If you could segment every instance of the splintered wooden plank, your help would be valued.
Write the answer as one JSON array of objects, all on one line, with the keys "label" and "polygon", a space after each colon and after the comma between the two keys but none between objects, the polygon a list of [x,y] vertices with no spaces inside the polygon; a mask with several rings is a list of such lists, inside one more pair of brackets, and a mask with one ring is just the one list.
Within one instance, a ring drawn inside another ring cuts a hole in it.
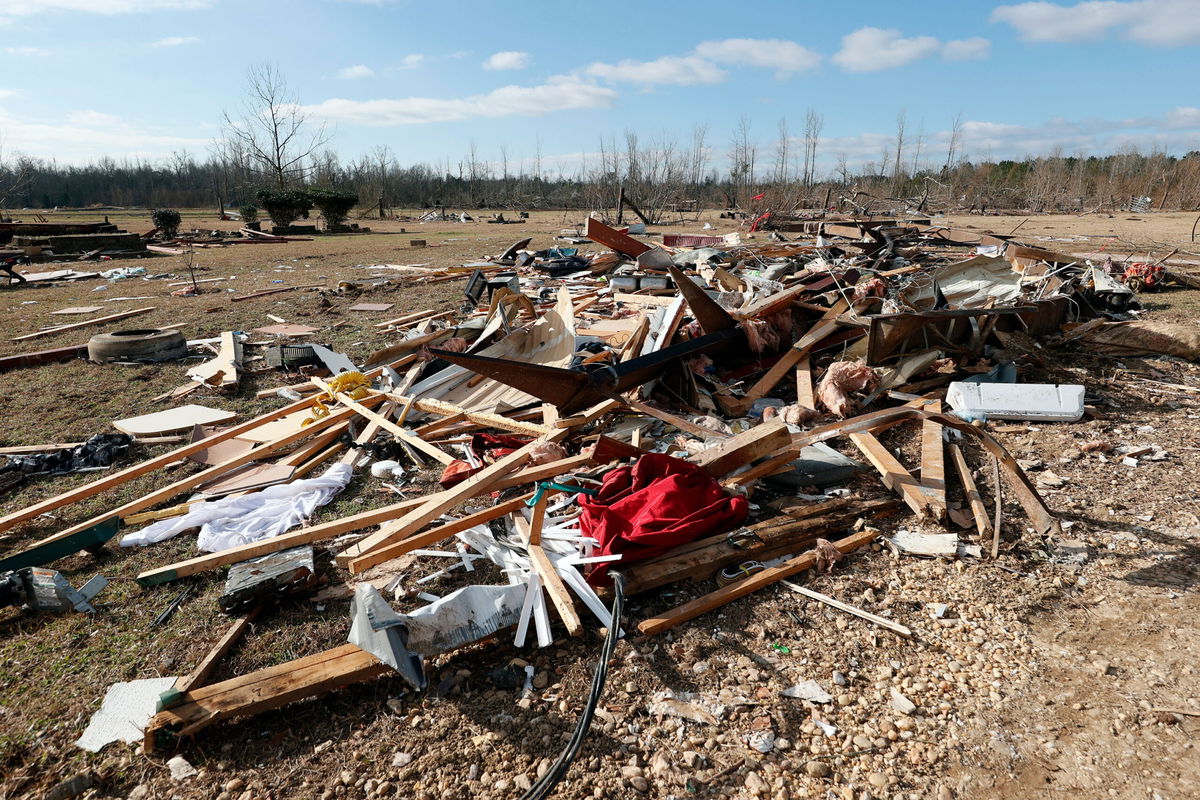
[{"label": "splintered wooden plank", "polygon": [[503,430],[537,436],[545,435],[553,430],[554,426],[540,425],[534,423],[516,420],[502,415],[488,412],[471,411],[441,400],[422,398],[404,398],[395,394],[388,395],[399,402],[410,402],[415,409],[424,412],[448,416],[461,414],[465,418],[480,426],[497,428]]},{"label": "splintered wooden plank", "polygon": [[981,537],[989,533],[990,523],[986,507],[976,485],[961,449],[957,444],[950,444],[949,448],[956,470],[974,519],[977,530]]},{"label": "splintered wooden plank", "polygon": [[390,310],[394,305],[394,303],[359,303],[349,307],[347,311],[364,312],[384,312]]},{"label": "splintered wooden plank", "polygon": [[916,480],[885,446],[871,433],[863,431],[848,434],[850,439],[880,473],[885,486],[897,492],[908,506],[919,516],[926,516],[930,514],[930,507],[936,502],[936,493]]},{"label": "splintered wooden plank", "polygon": [[51,312],[50,313],[54,315],[70,315],[94,313],[103,309],[103,307],[97,306],[84,306],[80,307],[70,307]]},{"label": "splintered wooden plank", "polygon": [[[927,490],[926,494],[930,499],[930,506],[935,518],[942,518],[946,512],[945,464],[943,442],[943,426],[931,419],[925,419],[922,424],[922,439],[920,483]],[[934,413],[941,413],[941,401],[928,405],[929,410]]]},{"label": "splintered wooden plank", "polygon": [[[645,635],[652,635],[666,631],[684,622],[695,618],[788,577],[813,567],[817,561],[817,551],[808,551],[777,566],[765,569],[685,604],[643,621],[638,626],[638,631]],[[868,528],[832,543],[844,555],[869,544],[880,534],[878,530]]]},{"label": "splintered wooden plank", "polygon": [[571,431],[564,429],[534,441],[514,451],[451,489],[432,495],[421,505],[337,556],[338,563],[357,573],[386,560],[377,550],[389,544],[408,538],[434,519],[464,501],[490,490],[531,458],[534,448],[545,442],[558,442],[567,437]]},{"label": "splintered wooden plank", "polygon": [[351,644],[346,644],[331,650],[280,664],[207,686],[198,687],[185,694],[183,703],[155,715],[147,725],[144,743],[148,753],[156,747],[156,732],[168,727],[193,733],[221,719],[251,716],[301,700],[317,696],[338,688],[367,680],[390,672],[391,668],[363,650]]},{"label": "splintered wooden plank", "polygon": [[216,357],[189,370],[188,375],[193,380],[223,389],[235,388],[239,381],[238,369],[241,363],[242,353],[241,344],[233,331],[222,332],[220,348]]},{"label": "splintered wooden plank", "polygon": [[243,616],[238,617],[221,638],[199,663],[195,669],[186,676],[182,676],[176,681],[175,688],[181,692],[186,692],[205,683],[222,658],[228,653],[244,633],[259,612],[262,606],[257,606]]},{"label": "splintered wooden plank", "polygon": [[156,307],[143,308],[120,312],[75,323],[63,325],[12,338],[11,341],[17,342],[56,334],[67,331],[144,314],[154,311]]},{"label": "splintered wooden plank", "polygon": [[642,413],[660,420],[681,430],[703,438],[727,438],[727,435],[697,425],[683,418],[626,396],[622,401],[631,408]]},{"label": "splintered wooden plank", "polygon": [[720,478],[760,458],[775,452],[789,445],[792,440],[786,424],[779,420],[771,420],[727,439],[719,444],[700,453],[693,461],[699,465],[709,474],[716,478]]}]

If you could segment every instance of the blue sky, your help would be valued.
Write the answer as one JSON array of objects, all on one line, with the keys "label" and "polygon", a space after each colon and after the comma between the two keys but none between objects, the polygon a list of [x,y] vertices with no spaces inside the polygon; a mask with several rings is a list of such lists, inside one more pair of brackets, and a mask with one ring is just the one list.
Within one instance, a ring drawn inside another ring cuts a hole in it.
[{"label": "blue sky", "polygon": [[531,161],[540,139],[544,168],[571,170],[597,151],[601,138],[636,130],[643,143],[661,140],[689,143],[694,125],[705,124],[714,167],[719,167],[740,119],[747,119],[764,168],[771,158],[781,117],[798,137],[809,106],[825,118],[818,155],[823,173],[843,154],[852,165],[875,160],[895,135],[897,114],[906,114],[909,142],[922,134],[930,162],[943,160],[952,120],[961,115],[965,156],[1003,158],[1050,152],[1101,154],[1131,146],[1180,153],[1200,148],[1200,102],[1193,84],[1200,65],[1200,0],[1104,0],[1076,3],[927,0],[923,2],[651,2],[612,5],[512,0],[503,3],[406,0],[0,0],[0,132],[6,156],[17,151],[64,162],[82,162],[103,156],[163,158],[181,149],[202,156],[221,129],[223,109],[236,111],[248,66],[270,61],[285,75],[309,115],[328,124],[333,148],[348,160],[386,144],[401,163],[459,161],[474,143],[479,158],[497,161],[503,146],[512,162]]}]

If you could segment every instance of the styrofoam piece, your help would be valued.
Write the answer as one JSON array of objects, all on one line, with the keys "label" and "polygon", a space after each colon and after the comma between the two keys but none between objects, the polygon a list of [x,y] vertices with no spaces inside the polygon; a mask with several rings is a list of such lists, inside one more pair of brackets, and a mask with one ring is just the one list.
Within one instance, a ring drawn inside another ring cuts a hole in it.
[{"label": "styrofoam piece", "polygon": [[1082,418],[1085,390],[1083,385],[977,383],[955,382],[950,384],[946,398],[948,403],[957,415],[966,419],[1028,420],[1033,421],[1077,421]]},{"label": "styrofoam piece", "polygon": [[130,743],[142,740],[145,726],[154,714],[160,694],[173,686],[178,678],[172,677],[137,680],[113,684],[108,689],[101,707],[92,717],[87,728],[75,744],[81,748],[93,752],[98,752],[107,744],[117,741]]}]

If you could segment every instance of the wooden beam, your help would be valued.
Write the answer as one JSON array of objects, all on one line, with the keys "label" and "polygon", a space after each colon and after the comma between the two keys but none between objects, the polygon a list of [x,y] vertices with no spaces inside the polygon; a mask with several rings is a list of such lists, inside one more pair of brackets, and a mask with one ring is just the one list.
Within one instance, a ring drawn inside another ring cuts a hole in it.
[{"label": "wooden beam", "polygon": [[221,719],[251,716],[342,687],[392,672],[392,668],[380,662],[372,655],[351,644],[345,645],[310,656],[282,663],[211,685],[198,687],[185,694],[181,704],[156,714],[147,725],[144,743],[145,752],[152,753],[157,749],[159,731],[170,728],[185,734],[191,734]]},{"label": "wooden beam", "polygon": [[885,486],[897,492],[908,506],[920,517],[930,516],[936,497],[934,491],[918,482],[887,448],[871,433],[863,431],[848,434],[850,439],[880,473]]},{"label": "wooden beam", "polygon": [[18,342],[52,335],[71,330],[145,314],[154,311],[157,307],[146,307],[112,314],[75,323],[57,326],[21,336],[12,338],[11,341]]},{"label": "wooden beam", "polygon": [[323,288],[324,284],[313,284],[314,285],[280,287],[264,290],[245,295],[229,298],[231,302],[239,302],[260,297],[301,289]]},{"label": "wooden beam", "polygon": [[534,448],[545,442],[558,442],[570,435],[570,430],[559,430],[519,448],[451,489],[432,495],[422,505],[337,556],[338,562],[357,573],[384,560],[379,554],[371,551],[408,537],[419,530],[430,521],[462,502],[489,490],[506,476],[526,463],[531,456]]},{"label": "wooden beam", "polygon": [[956,470],[974,519],[977,531],[982,538],[989,532],[990,524],[986,507],[982,499],[960,447],[956,444],[950,444],[949,448]]},{"label": "wooden beam", "polygon": [[256,606],[246,614],[237,618],[221,638],[199,663],[193,671],[186,676],[180,677],[175,684],[175,689],[184,693],[205,683],[222,658],[230,651],[259,613],[261,606]]},{"label": "wooden beam", "polygon": [[806,355],[796,364],[797,401],[798,405],[812,410],[816,410],[816,403],[813,384],[810,357]]},{"label": "wooden beam", "polygon": [[681,430],[706,439],[711,438],[728,438],[727,435],[697,425],[681,417],[662,410],[627,396],[621,401],[626,405],[637,411],[660,420]]},{"label": "wooden beam", "polygon": [[555,424],[559,428],[567,428],[580,427],[591,423],[608,413],[620,407],[623,403],[618,400],[604,400],[583,412],[569,417],[559,418]]},{"label": "wooden beam", "polygon": [[582,624],[574,605],[572,596],[546,553],[540,544],[530,543],[527,547],[531,562],[568,632],[571,636],[581,636],[583,629]]},{"label": "wooden beam", "polygon": [[[479,426],[488,427],[536,436],[542,436],[551,432],[554,427],[516,420],[499,414],[468,410],[440,400],[421,398],[412,398],[413,407],[420,411],[446,416],[461,414]],[[395,394],[388,394],[392,398],[406,403],[409,399]]]},{"label": "wooden beam", "polygon": [[[808,551],[777,566],[770,567],[640,623],[637,630],[645,635],[658,634],[795,574],[813,567],[817,560],[817,551]],[[832,543],[842,554],[848,554],[872,542],[879,534],[879,530],[868,528]]]},{"label": "wooden beam", "polygon": [[772,420],[753,427],[746,431],[729,438],[719,444],[704,451],[695,457],[694,462],[703,467],[708,474],[716,478],[720,478],[756,460],[788,446],[792,440],[786,424],[779,420]]},{"label": "wooden beam", "polygon": [[[945,517],[947,504],[946,499],[945,466],[943,439],[943,426],[931,419],[924,419],[922,425],[921,466],[920,483],[926,490],[926,495],[930,501],[930,509],[937,520]],[[934,413],[940,413],[942,409],[940,401],[929,404],[928,409]]]}]

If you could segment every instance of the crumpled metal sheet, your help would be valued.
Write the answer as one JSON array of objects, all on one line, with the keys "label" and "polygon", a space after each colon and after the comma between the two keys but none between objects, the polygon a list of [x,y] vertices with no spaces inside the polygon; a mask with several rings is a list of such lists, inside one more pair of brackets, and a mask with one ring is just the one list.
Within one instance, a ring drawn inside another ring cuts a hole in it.
[{"label": "crumpled metal sheet", "polygon": [[1013,270],[1011,262],[1003,258],[983,256],[977,256],[965,261],[943,267],[912,283],[900,292],[900,299],[917,310],[932,310],[936,302],[935,281],[952,309],[980,309],[989,299],[994,300],[996,307],[1012,304],[1021,297],[1021,275]]},{"label": "crumpled metal sheet", "polygon": [[166,677],[115,683],[108,688],[101,707],[92,717],[85,731],[77,741],[76,745],[91,752],[98,752],[108,744],[118,741],[129,743],[140,741],[143,737],[145,727],[156,711],[156,705],[160,694],[174,686],[177,677]]}]

